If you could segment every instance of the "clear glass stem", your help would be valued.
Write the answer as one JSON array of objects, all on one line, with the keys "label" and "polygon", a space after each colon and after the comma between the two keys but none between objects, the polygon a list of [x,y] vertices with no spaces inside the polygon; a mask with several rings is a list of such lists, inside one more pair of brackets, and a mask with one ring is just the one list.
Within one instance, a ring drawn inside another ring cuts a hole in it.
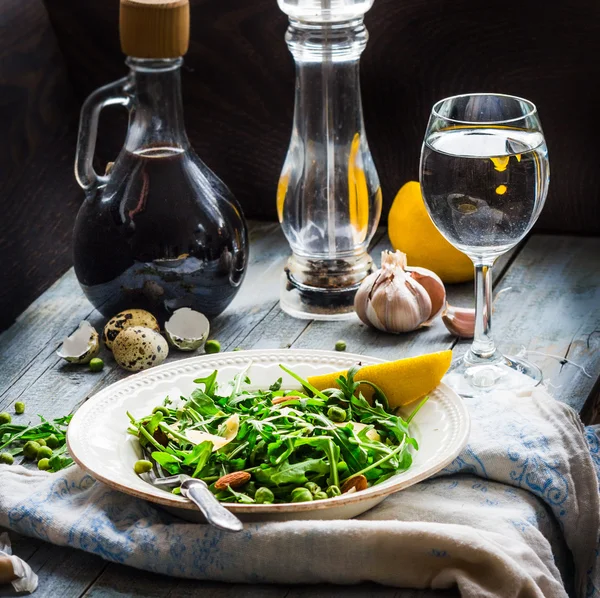
[{"label": "clear glass stem", "polygon": [[486,360],[493,360],[496,353],[496,348],[491,336],[492,298],[492,270],[493,262],[487,262],[479,261],[475,263],[475,290],[476,306],[474,339],[469,353],[471,357],[475,357],[477,361]]}]

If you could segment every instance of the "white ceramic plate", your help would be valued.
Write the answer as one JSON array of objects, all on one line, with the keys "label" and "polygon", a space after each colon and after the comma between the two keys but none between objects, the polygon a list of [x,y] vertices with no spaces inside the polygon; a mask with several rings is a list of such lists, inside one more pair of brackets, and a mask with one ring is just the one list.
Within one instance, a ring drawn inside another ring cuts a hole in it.
[{"label": "white ceramic plate", "polygon": [[[382,363],[379,359],[337,352],[298,350],[259,350],[198,356],[159,366],[131,376],[104,389],[87,401],[75,414],[68,428],[67,439],[69,449],[76,462],[98,480],[118,490],[161,505],[190,520],[201,520],[200,514],[190,501],[150,485],[133,472],[133,463],[143,456],[137,439],[126,432],[129,423],[126,410],[137,418],[147,414],[168,395],[173,399],[189,395],[195,387],[193,380],[219,369],[218,381],[225,384],[251,363],[248,373],[254,388],[266,388],[282,376],[285,388],[298,388],[299,384],[279,368],[280,362],[303,377],[346,369],[359,362],[366,364]],[[410,469],[366,490],[321,501],[270,505],[226,505],[231,510],[246,520],[291,519],[347,519],[366,511],[382,501],[386,496],[424,480],[442,469],[454,459],[466,444],[470,425],[469,415],[460,397],[446,385],[440,384],[430,395],[430,399],[419,412],[411,425],[411,432],[420,445]]]}]

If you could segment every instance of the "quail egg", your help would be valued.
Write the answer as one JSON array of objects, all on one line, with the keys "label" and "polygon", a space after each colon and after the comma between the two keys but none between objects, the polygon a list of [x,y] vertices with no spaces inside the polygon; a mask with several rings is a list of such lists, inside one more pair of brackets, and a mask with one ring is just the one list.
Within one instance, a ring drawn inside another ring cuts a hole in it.
[{"label": "quail egg", "polygon": [[165,334],[170,344],[182,351],[192,351],[197,349],[204,344],[209,334],[210,326],[208,319],[202,313],[195,311],[188,307],[184,307],[175,311],[171,317],[165,324]]},{"label": "quail egg", "polygon": [[98,332],[86,321],[82,321],[77,329],[68,337],[64,339],[61,347],[57,352],[58,356],[71,363],[84,364],[89,363],[89,361],[99,353],[100,347]]},{"label": "quail egg", "polygon": [[129,309],[121,312],[110,319],[105,326],[103,332],[103,340],[109,350],[112,350],[113,343],[119,333],[124,329],[135,326],[142,326],[160,333],[160,327],[155,317],[148,311],[140,309]]},{"label": "quail egg", "polygon": [[162,363],[167,356],[169,351],[167,342],[160,334],[153,329],[141,326],[133,326],[124,329],[117,335],[112,344],[112,349],[114,357],[118,365],[129,371],[141,371]]}]

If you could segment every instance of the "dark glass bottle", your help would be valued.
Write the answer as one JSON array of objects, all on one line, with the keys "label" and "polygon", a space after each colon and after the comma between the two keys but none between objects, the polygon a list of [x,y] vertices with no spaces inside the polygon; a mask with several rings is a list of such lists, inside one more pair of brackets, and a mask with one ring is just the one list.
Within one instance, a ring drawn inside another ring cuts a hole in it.
[{"label": "dark glass bottle", "polygon": [[[212,316],[222,312],[238,291],[245,274],[248,250],[247,230],[240,207],[230,191],[192,150],[184,128],[181,97],[180,70],[183,61],[180,56],[173,57],[162,46],[164,58],[128,57],[129,76],[96,91],[87,100],[82,109],[76,166],[77,179],[86,192],[86,197],[77,217],[74,234],[74,256],[75,272],[86,295],[98,310],[109,316],[125,308],[142,307],[163,318],[179,307],[187,306]],[[118,103],[128,108],[130,115],[128,131],[124,147],[105,176],[98,176],[92,166],[98,118],[101,108]],[[157,5],[141,0],[134,2],[154,10]],[[121,37],[123,47],[123,7],[122,1]]]}]

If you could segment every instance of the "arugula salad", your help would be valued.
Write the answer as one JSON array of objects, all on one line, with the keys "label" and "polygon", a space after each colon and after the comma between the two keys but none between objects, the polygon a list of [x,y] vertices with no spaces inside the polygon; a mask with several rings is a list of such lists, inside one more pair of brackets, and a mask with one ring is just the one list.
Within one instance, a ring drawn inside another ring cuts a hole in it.
[{"label": "arugula salad", "polygon": [[[391,411],[385,394],[373,383],[354,380],[358,365],[337,379],[338,388],[319,390],[281,364],[280,368],[300,383],[302,390],[284,390],[281,377],[267,390],[253,390],[246,370],[237,375],[231,384],[217,385],[217,372],[194,381],[198,386],[191,394],[175,403],[168,397],[147,416],[137,419],[129,413],[130,425],[127,431],[136,436],[149,459],[136,462],[136,473],[146,472],[158,464],[164,475],[185,474],[203,480],[221,502],[254,504],[300,502],[330,498],[348,492],[359,492],[411,467],[413,450],[418,450],[417,441],[410,435],[409,424],[428,397],[419,403],[406,420]],[[360,390],[370,388],[373,395],[369,402]]]}]

